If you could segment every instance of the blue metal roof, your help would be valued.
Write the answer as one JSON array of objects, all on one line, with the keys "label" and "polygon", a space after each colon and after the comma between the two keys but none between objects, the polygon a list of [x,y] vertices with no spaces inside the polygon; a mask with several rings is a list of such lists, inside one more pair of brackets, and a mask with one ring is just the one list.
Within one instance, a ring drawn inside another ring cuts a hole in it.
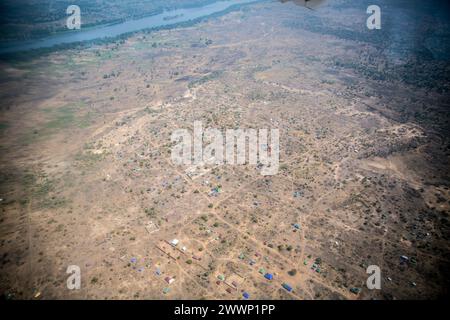
[{"label": "blue metal roof", "polygon": [[285,283],[283,283],[282,286],[283,288],[290,292],[292,291],[292,287]]},{"label": "blue metal roof", "polygon": [[269,273],[266,273],[264,276],[266,279],[271,280],[273,279],[273,275]]}]

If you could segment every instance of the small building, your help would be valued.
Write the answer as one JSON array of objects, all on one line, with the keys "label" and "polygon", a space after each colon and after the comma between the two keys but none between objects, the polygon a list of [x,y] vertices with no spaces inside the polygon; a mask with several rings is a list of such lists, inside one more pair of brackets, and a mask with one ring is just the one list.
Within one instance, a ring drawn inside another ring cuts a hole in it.
[{"label": "small building", "polygon": [[264,276],[266,279],[271,280],[273,279],[273,275],[269,273],[266,273]]},{"label": "small building", "polygon": [[300,190],[296,190],[298,191],[293,192],[293,196],[294,198],[298,198],[303,196],[304,192]]},{"label": "small building", "polygon": [[359,288],[353,287],[350,289],[350,293],[351,291],[353,294],[357,294],[362,290]]},{"label": "small building", "polygon": [[226,291],[231,294],[232,292],[231,288],[227,288]]},{"label": "small building", "polygon": [[178,239],[175,239],[171,240],[170,244],[173,246],[177,246],[179,242],[179,240]]},{"label": "small building", "polygon": [[260,274],[265,274],[266,272],[264,268],[260,268],[259,271]]},{"label": "small building", "polygon": [[225,279],[225,276],[221,274],[220,275],[219,274],[217,278],[222,281],[226,280]]},{"label": "small building", "polygon": [[172,284],[175,280],[175,279],[170,277],[166,277],[164,280],[169,284]]},{"label": "small building", "polygon": [[285,283],[284,284],[283,282],[282,287],[285,289],[289,292],[293,291],[292,290],[292,287],[289,285]]},{"label": "small building", "polygon": [[296,224],[293,224],[293,227],[296,229],[300,229],[300,225],[298,223],[294,223]]},{"label": "small building", "polygon": [[245,292],[243,294],[243,298],[245,299],[249,299],[250,296],[249,293]]}]

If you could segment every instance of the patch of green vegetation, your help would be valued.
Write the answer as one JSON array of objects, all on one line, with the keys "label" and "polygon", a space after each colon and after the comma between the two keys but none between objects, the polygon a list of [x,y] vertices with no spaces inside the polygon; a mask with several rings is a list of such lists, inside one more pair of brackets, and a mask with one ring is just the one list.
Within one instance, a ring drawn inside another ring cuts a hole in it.
[{"label": "patch of green vegetation", "polygon": [[78,165],[84,168],[87,168],[92,167],[104,158],[104,154],[99,154],[88,151],[89,152],[82,152],[78,153],[75,157],[75,159],[78,163]]},{"label": "patch of green vegetation", "polygon": [[81,101],[77,103],[65,105],[59,108],[55,109],[44,109],[51,119],[45,125],[44,129],[51,131],[57,129],[57,130],[65,128],[70,127],[76,126],[81,128],[85,127],[89,125],[89,120],[92,114],[88,112],[81,115],[78,113],[83,113],[85,107],[85,103]]},{"label": "patch of green vegetation", "polygon": [[66,198],[62,197],[51,196],[53,197],[48,197],[44,199],[43,200],[40,204],[41,207],[48,208],[60,208],[66,206],[69,202]]},{"label": "patch of green vegetation", "polygon": [[255,67],[254,66],[251,70],[251,73],[255,74],[258,73],[266,71],[271,69],[271,67],[270,66],[259,65]]},{"label": "patch of green vegetation", "polygon": [[33,205],[40,208],[57,208],[65,206],[68,202],[64,197],[58,196],[54,194],[55,189],[56,191],[55,181],[50,179],[45,176],[40,176],[33,173],[25,173],[21,179],[21,183],[25,192],[24,198],[20,199],[20,203],[25,206],[33,199]]},{"label": "patch of green vegetation", "polygon": [[223,73],[223,71],[214,71],[209,74],[200,78],[201,79],[194,80],[190,82],[189,81],[188,87],[191,88],[205,83],[219,78]]},{"label": "patch of green vegetation", "polygon": [[160,43],[152,41],[142,41],[135,43],[133,46],[133,48],[137,51],[147,50],[153,48],[157,48],[157,47],[162,45],[162,43]]},{"label": "patch of green vegetation", "polygon": [[5,122],[0,122],[0,133],[1,133],[9,127],[9,124]]},{"label": "patch of green vegetation", "polygon": [[160,112],[162,111],[160,110],[151,109],[148,105],[147,107],[145,107],[144,111],[149,114],[161,113]]},{"label": "patch of green vegetation", "polygon": [[74,121],[75,117],[74,115],[75,111],[73,107],[69,106],[64,106],[56,111],[54,114],[55,118],[46,123],[45,126],[46,129],[60,129],[65,128],[71,125]]},{"label": "patch of green vegetation", "polygon": [[54,186],[53,181],[52,181],[47,178],[46,177],[43,181],[43,182],[36,184],[35,188],[34,189],[33,195],[37,197],[43,197],[47,196],[50,192],[54,190]]},{"label": "patch of green vegetation", "polygon": [[324,79],[320,81],[324,84],[328,84],[331,85],[335,84],[335,81],[333,80]]},{"label": "patch of green vegetation", "polygon": [[365,77],[375,80],[386,80],[389,78],[392,80],[398,77],[396,76],[390,77],[386,72],[378,70],[376,65],[371,66],[355,61],[346,60],[335,58],[334,61],[334,66],[342,68],[350,69],[354,70]]},{"label": "patch of green vegetation", "polygon": [[33,143],[37,140],[39,136],[36,134],[39,132],[35,129],[30,131],[29,131],[22,134],[18,136],[17,140],[17,144],[21,146],[25,146],[29,145]]},{"label": "patch of green vegetation", "polygon": [[145,211],[146,215],[150,218],[156,218],[156,211],[154,207],[150,207],[152,208],[146,208]]},{"label": "patch of green vegetation", "polygon": [[82,102],[65,105],[59,108],[47,108],[43,110],[48,120],[44,123],[28,130],[18,137],[18,144],[23,145],[28,145],[40,140],[67,128],[80,128],[80,129],[89,127],[92,123],[95,113],[85,109],[85,104]]},{"label": "patch of green vegetation", "polygon": [[25,188],[31,188],[34,184],[35,186],[36,180],[37,180],[35,175],[31,173],[25,173],[27,174],[23,175],[21,180],[24,187]]},{"label": "patch of green vegetation", "polygon": [[100,61],[103,61],[110,60],[115,57],[117,56],[113,51],[109,50],[103,50],[105,51],[101,51],[97,56]]}]

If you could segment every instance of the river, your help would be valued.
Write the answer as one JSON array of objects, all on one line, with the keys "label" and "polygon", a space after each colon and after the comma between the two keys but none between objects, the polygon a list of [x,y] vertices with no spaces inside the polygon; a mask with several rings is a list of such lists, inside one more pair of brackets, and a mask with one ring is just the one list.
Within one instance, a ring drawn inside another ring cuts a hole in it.
[{"label": "river", "polygon": [[220,1],[201,7],[171,10],[155,15],[134,20],[130,20],[115,24],[99,26],[97,27],[64,32],[55,34],[41,39],[0,43],[0,54],[11,53],[31,50],[33,49],[50,48],[55,46],[107,38],[113,38],[125,34],[148,29],[152,29],[174,25],[181,23],[188,22],[225,11],[233,6],[246,4],[261,1],[259,0],[229,0],[227,1]]}]

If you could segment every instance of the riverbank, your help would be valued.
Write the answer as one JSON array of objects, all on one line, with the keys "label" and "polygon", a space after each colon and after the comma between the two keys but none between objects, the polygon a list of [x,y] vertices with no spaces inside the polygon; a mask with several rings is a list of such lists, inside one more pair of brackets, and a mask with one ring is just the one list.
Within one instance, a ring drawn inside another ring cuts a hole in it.
[{"label": "riverbank", "polygon": [[[81,46],[89,46],[95,44],[100,44],[123,40],[138,32],[149,32],[157,30],[169,29],[183,27],[187,27],[205,20],[218,17],[241,8],[246,5],[253,4],[262,0],[237,0],[235,1],[218,1],[206,6],[194,8],[166,11],[161,14],[148,17],[141,19],[123,22],[85,30],[56,35],[43,39],[14,43],[10,43],[3,47],[0,43],[0,59],[5,60],[20,60],[25,59],[57,50],[63,50]],[[176,15],[179,18],[166,20],[165,18]]]}]

